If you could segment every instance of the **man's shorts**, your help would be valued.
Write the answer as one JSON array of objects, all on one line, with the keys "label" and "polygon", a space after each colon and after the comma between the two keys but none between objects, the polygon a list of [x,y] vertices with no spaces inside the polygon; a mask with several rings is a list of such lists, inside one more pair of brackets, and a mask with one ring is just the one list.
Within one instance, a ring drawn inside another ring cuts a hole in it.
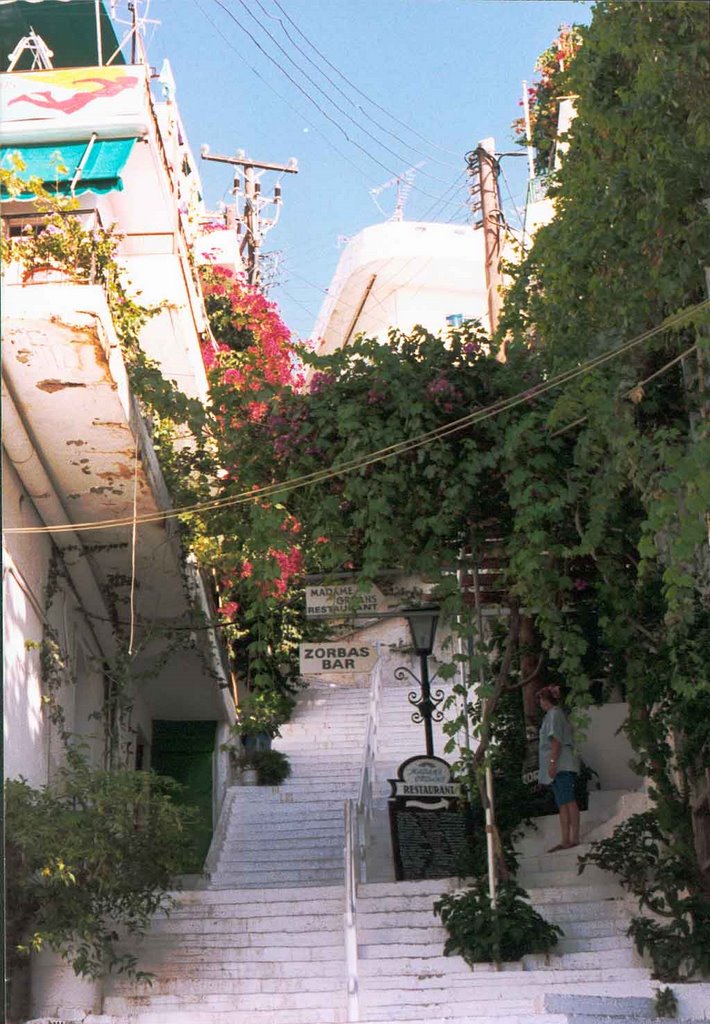
[{"label": "man's shorts", "polygon": [[569,771],[559,771],[551,784],[553,792],[558,808],[564,805],[575,801],[575,789],[576,773]]}]

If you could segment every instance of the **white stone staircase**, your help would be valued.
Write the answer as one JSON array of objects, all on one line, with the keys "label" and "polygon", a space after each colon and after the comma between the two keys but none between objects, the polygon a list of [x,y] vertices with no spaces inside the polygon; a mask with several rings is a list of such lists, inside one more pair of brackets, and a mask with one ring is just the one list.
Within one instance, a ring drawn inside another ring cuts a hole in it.
[{"label": "white stone staircase", "polygon": [[115,979],[104,999],[103,1014],[90,1016],[85,1024],[340,1024],[346,1020],[346,983],[343,922],[344,902],[344,800],[356,796],[370,695],[364,679],[357,686],[318,680],[302,693],[293,717],[273,746],[289,755],[293,774],[279,787],[230,786],[210,859],[209,887],[180,894],[176,910],[155,920],[141,950],[140,968],[155,975],[151,986]]},{"label": "white stone staircase", "polygon": [[[208,888],[182,893],[170,918],[158,918],[142,947],[139,967],[155,974],[152,987],[115,979],[104,1000],[103,1014],[90,1015],[83,1024],[343,1024],[347,1019],[347,977],[343,921],[343,800],[357,795],[369,692],[364,685],[343,687],[320,680],[302,695],[294,718],[275,745],[290,755],[294,776],[278,788],[231,787],[210,861]],[[460,957],[443,957],[444,930],[431,909],[436,897],[459,886],[457,880],[394,883],[390,876],[358,886],[357,904],[359,1020],[366,1024],[645,1024],[654,1018],[653,997],[656,987],[625,935],[630,907],[614,879],[595,868],[576,874],[576,851],[543,852],[556,838],[557,820],[549,818],[520,842],[520,879],[543,916],[561,925],[565,933],[553,955],[525,957],[519,964],[467,966]],[[422,752],[421,726],[410,726],[405,687],[386,688],[379,734],[378,784],[383,798],[387,779],[401,759]],[[583,830],[598,839],[618,816],[639,807],[643,795],[593,794],[591,810],[583,815]],[[673,986],[680,993],[681,1019],[710,1020],[710,986]],[[385,864],[388,838],[379,835],[380,853]]]},{"label": "white stone staircase", "polygon": [[220,832],[220,846],[211,871],[211,887],[230,888],[341,884],[343,880],[343,801],[357,796],[362,749],[368,714],[369,690],[363,687],[316,683],[302,694],[292,721],[282,728],[282,735],[273,745],[288,755],[292,774],[280,787],[230,786]]}]

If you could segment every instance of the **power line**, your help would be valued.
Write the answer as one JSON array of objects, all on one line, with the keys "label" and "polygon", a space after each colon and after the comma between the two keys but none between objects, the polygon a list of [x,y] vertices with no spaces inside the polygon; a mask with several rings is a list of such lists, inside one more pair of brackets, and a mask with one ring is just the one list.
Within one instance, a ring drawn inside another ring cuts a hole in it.
[{"label": "power line", "polygon": [[296,107],[280,94],[263,75],[247,61],[238,49],[218,26],[203,7],[200,0],[194,0],[195,4],[217,34],[230,49],[239,57],[242,62],[274,95],[307,124],[354,170],[368,183],[370,179],[368,174],[356,164],[352,160],[347,154],[343,153],[321,129]]},{"label": "power line", "polygon": [[[599,367],[666,330],[679,326],[710,306],[710,299],[699,303],[665,319],[661,323],[612,349],[523,392],[476,410],[442,426],[328,468],[240,493],[229,497],[137,517],[138,524],[160,523],[170,519],[214,511],[277,496],[367,467],[376,463],[411,451],[534,400],[551,390]],[[108,520],[55,526],[5,528],[6,534],[33,534],[40,533],[85,532],[133,525],[133,517],[124,517]]]},{"label": "power line", "polygon": [[[410,150],[445,167],[452,167],[451,163],[443,161],[424,153],[419,149],[409,143],[398,134],[380,123],[359,104],[354,101],[337,83],[334,79],[323,70],[306,52],[293,37],[284,24],[283,20],[272,14],[268,10],[260,0],[255,1],[268,18],[277,21],[285,35],[296,49],[332,86],[346,101],[351,104],[385,133]],[[295,23],[277,3],[277,5],[299,33],[329,66],[337,70],[313,45]],[[337,72],[344,78],[341,72]]]},{"label": "power line", "polygon": [[450,156],[458,157],[457,153],[447,150],[433,142],[398,118],[370,97],[338,69],[312,42],[298,26],[277,0],[273,0],[274,4],[284,15],[297,32],[328,66],[334,71],[353,89],[369,103],[402,127],[409,131],[428,145]]},{"label": "power line", "polygon": [[466,176],[466,168],[460,172],[460,173],[447,189],[443,192],[438,200],[429,205],[424,213],[420,215],[419,219],[423,221],[436,216],[437,215],[432,212],[436,210],[440,216],[439,208],[448,205],[453,205],[455,200],[448,201],[448,197],[453,194],[460,185],[463,184],[463,180]]},{"label": "power line", "polygon": [[[253,21],[257,24],[276,47],[301,75],[339,112],[375,143],[396,159],[409,163],[409,158],[398,153],[381,140],[336,102],[289,53],[251,10],[247,0],[236,0]],[[422,170],[422,175],[438,183],[445,184],[443,180]],[[222,9],[226,9],[220,0],[215,0]],[[256,0],[262,10],[265,10],[260,0]],[[314,65],[320,73],[325,74]],[[330,81],[329,76],[324,76]],[[306,57],[311,63],[310,58]]]},{"label": "power line", "polygon": [[[216,5],[245,33],[264,56],[279,69],[282,73],[298,90],[323,116],[341,132],[348,142],[365,154],[368,158],[393,176],[398,173],[371,153],[355,139],[350,136],[341,123],[333,118],[269,52],[265,49],[254,35],[221,0],[212,0]],[[335,108],[350,120],[355,120],[328,96],[318,85],[288,54],[268,30],[259,25],[287,58],[315,88],[331,102]],[[248,7],[245,0],[237,0],[250,16],[260,24]],[[354,122],[364,132],[374,138],[376,143],[389,152],[394,152],[381,143],[366,130]],[[413,186],[416,190],[430,198],[438,198],[418,186]],[[402,159],[395,153],[398,159]]]}]

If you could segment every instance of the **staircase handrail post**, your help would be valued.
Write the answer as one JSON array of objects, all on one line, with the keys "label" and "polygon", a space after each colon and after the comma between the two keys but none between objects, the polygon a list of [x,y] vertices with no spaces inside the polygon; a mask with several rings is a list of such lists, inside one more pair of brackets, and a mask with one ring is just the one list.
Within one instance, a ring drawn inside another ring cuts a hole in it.
[{"label": "staircase handrail post", "polygon": [[344,939],[347,979],[347,1022],[356,1022],[360,1021],[359,1008],[359,987],[357,937],[357,890],[355,852],[357,842],[356,825],[356,809],[354,801],[346,799],[344,807],[345,841],[344,845],[345,891]]}]

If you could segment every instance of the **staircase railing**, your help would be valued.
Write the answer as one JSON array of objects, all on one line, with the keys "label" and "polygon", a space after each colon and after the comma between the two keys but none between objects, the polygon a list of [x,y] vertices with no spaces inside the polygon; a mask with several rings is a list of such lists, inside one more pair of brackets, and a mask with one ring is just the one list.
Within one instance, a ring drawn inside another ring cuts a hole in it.
[{"label": "staircase railing", "polygon": [[370,826],[372,818],[376,761],[378,750],[378,727],[383,685],[383,662],[380,656],[373,670],[371,679],[368,723],[363,752],[362,764],[356,811],[358,877],[361,884],[366,881],[367,876],[366,853]]},{"label": "staircase railing", "polygon": [[366,856],[368,829],[372,814],[379,714],[382,690],[382,660],[380,656],[373,670],[371,678],[367,731],[364,745],[360,781],[357,800],[346,800],[345,805],[345,836],[344,853],[345,885],[345,906],[344,923],[347,978],[347,1022],[359,1022],[359,985],[357,929],[357,883],[366,881]]},{"label": "staircase railing", "polygon": [[357,909],[357,878],[355,854],[357,843],[357,814],[355,800],[345,800],[345,844],[344,848],[345,870],[345,911],[344,918],[345,950],[347,977],[347,1022],[359,1022],[359,985],[356,917]]}]

